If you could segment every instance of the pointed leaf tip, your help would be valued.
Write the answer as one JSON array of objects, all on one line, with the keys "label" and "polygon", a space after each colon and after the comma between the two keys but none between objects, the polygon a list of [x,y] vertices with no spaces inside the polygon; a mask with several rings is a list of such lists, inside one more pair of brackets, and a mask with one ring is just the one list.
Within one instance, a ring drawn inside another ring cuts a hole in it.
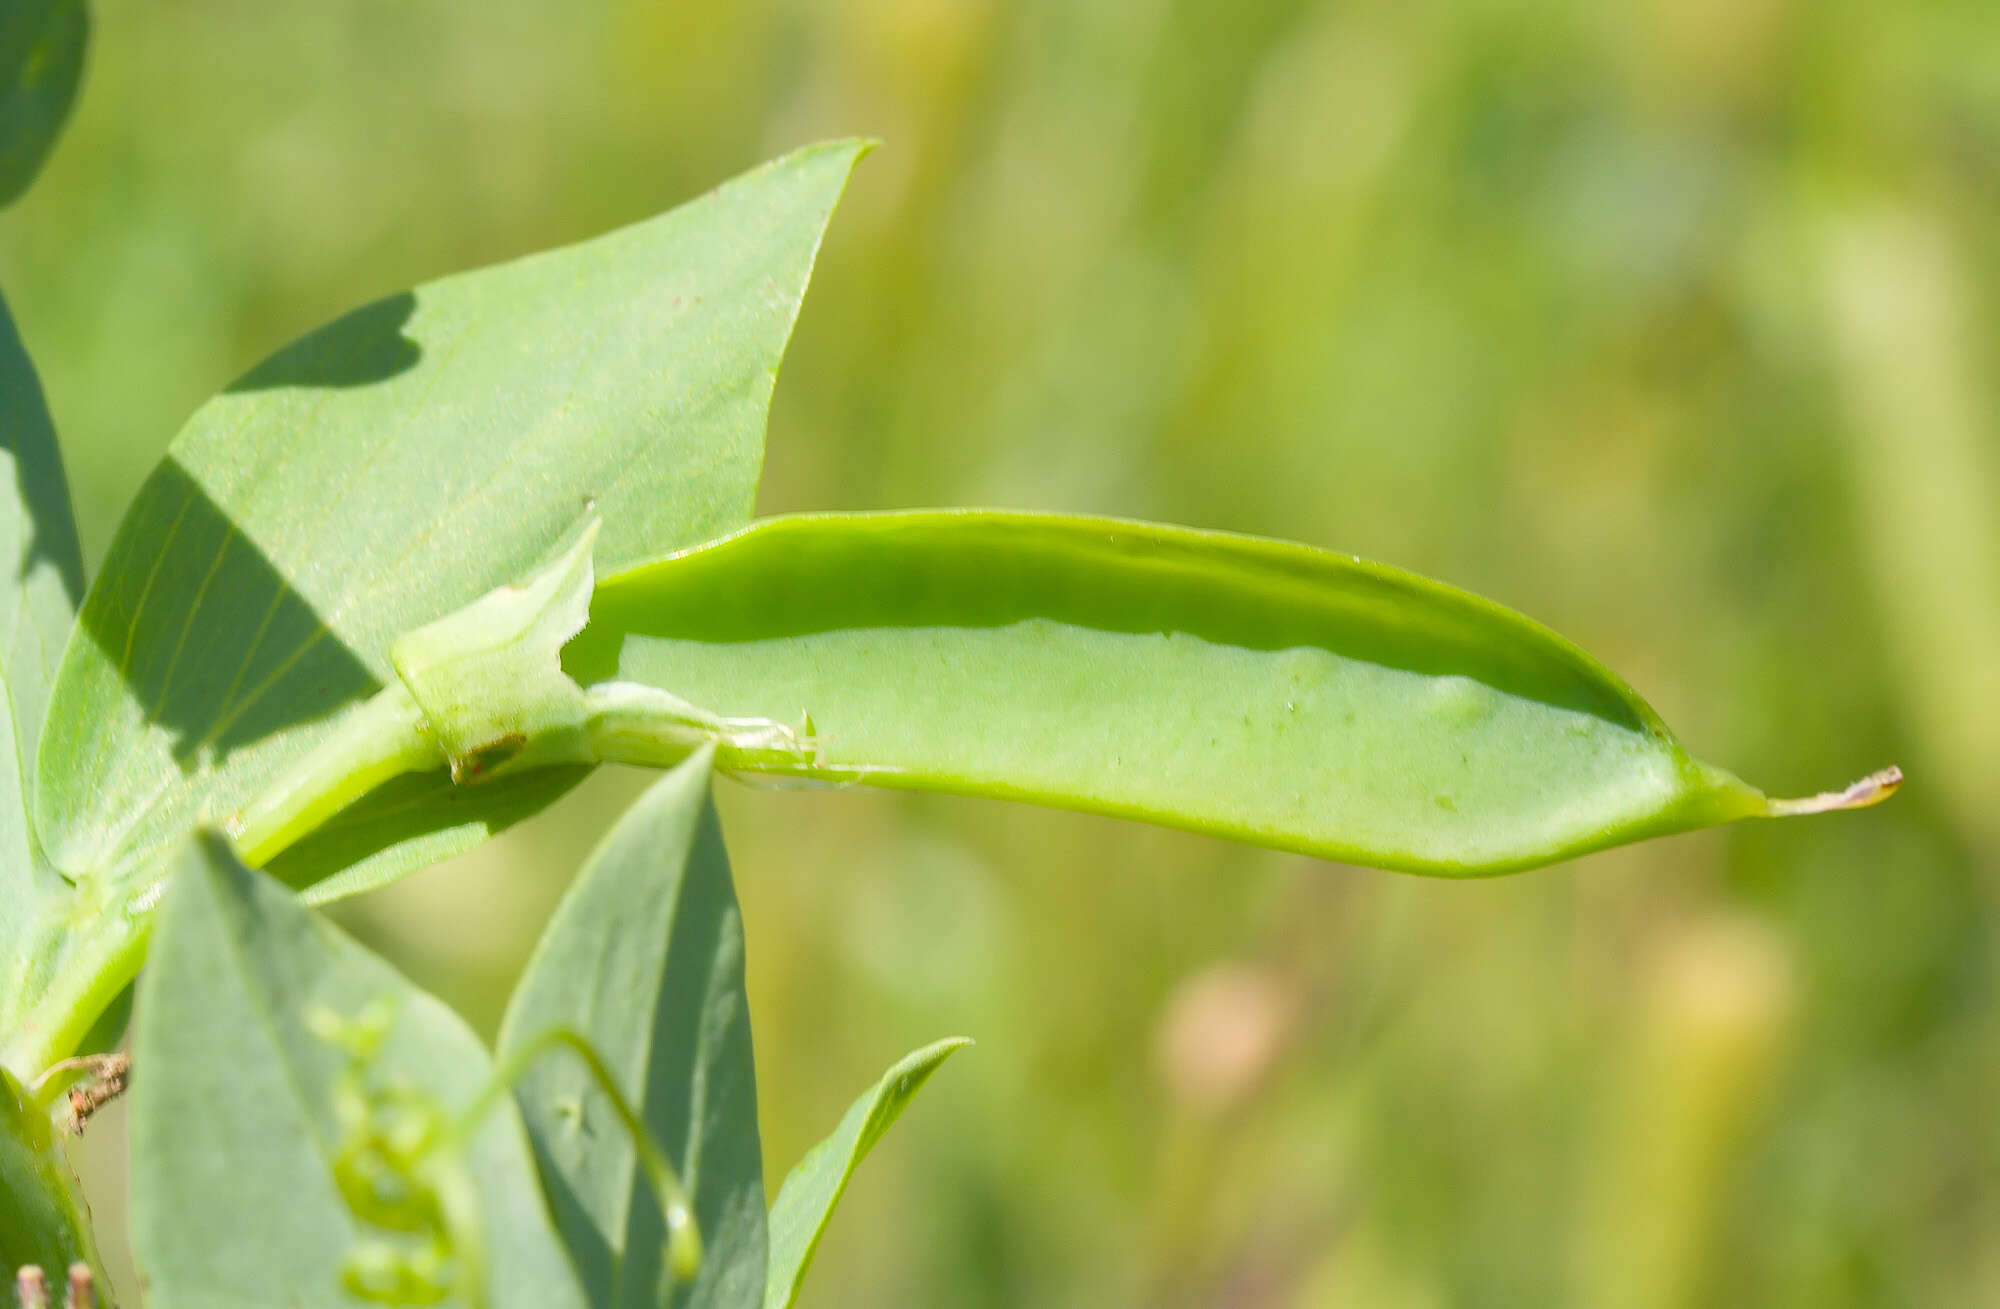
[{"label": "pointed leaf tip", "polygon": [[1904,779],[1901,768],[1893,765],[1869,775],[1838,791],[1829,791],[1798,799],[1775,799],[1768,802],[1766,812],[1768,816],[1777,817],[1808,815],[1869,807],[1884,801],[1899,789]]},{"label": "pointed leaf tip", "polygon": [[[126,516],[81,621],[91,638],[69,644],[33,773],[39,833],[58,868],[139,882],[203,813],[232,813],[330,736],[335,711],[388,683],[390,643],[524,573],[572,531],[586,502],[603,518],[596,567],[624,567],[743,527],[753,510],[771,393],[828,220],[862,146],[839,142],[793,153],[659,216],[566,248],[431,282],[352,312],[279,352],[195,414]],[[298,887],[340,876],[348,894],[469,846],[547,804],[581,776],[580,768],[463,792],[420,779],[402,784],[284,855],[280,875]],[[298,533],[301,512],[338,527],[315,552]],[[142,606],[122,583],[157,576]],[[0,3],[0,37],[22,5]],[[0,92],[5,90],[6,40],[0,39]]]},{"label": "pointed leaf tip", "polygon": [[914,1051],[890,1067],[876,1084],[854,1101],[833,1133],[811,1149],[786,1178],[770,1214],[769,1264],[762,1309],[792,1309],[818,1245],[855,1170],[946,1058],[974,1042],[965,1037],[949,1037]]}]

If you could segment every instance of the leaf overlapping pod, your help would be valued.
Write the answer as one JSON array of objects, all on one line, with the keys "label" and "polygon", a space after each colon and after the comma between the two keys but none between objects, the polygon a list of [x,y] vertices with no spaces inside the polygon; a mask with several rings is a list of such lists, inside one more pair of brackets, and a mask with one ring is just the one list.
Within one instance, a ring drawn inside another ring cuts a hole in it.
[{"label": "leaf overlapping pod", "polygon": [[1885,775],[1842,795],[1781,803],[1690,755],[1632,689],[1573,645],[1514,611],[1404,571],[1300,545],[1124,521],[981,510],[786,517],[599,581],[590,624],[565,653],[565,667],[585,685],[611,678],[660,685],[713,712],[811,720],[814,759],[797,763],[718,756],[722,767],[1001,797],[1133,817],[1344,861],[1445,876],[1507,873],[1630,840],[1765,814],[1868,803],[1895,784]]},{"label": "leaf overlapping pod", "polygon": [[273,356],[194,415],[125,517],[60,672],[38,783],[49,853],[64,871],[86,873],[178,841],[197,812],[227,813],[323,735],[331,714],[394,679],[386,656],[392,640],[531,570],[595,509],[607,524],[596,549],[603,565],[620,566],[733,529],[747,520],[758,480],[769,395],[826,220],[862,147],[842,143],[799,151],[663,216],[582,244],[425,286],[356,311]]},{"label": "leaf overlapping pod", "polygon": [[[424,286],[358,310],[282,350],[197,411],[127,513],[59,670],[36,772],[37,815],[51,862],[79,885],[75,910],[44,933],[49,947],[22,994],[47,997],[53,1013],[32,1038],[10,1033],[6,1057],[24,1061],[64,1051],[83,1002],[51,993],[60,986],[106,992],[134,969],[147,909],[166,859],[198,820],[232,813],[326,736],[339,710],[394,681],[387,650],[394,639],[531,570],[595,510],[606,521],[598,557],[618,567],[731,530],[748,520],[760,471],[768,400],[826,223],[863,145],[837,142],[792,153],[665,215],[585,243]],[[583,770],[553,768],[460,795],[415,780],[346,815],[330,846],[291,850],[282,875],[300,886],[362,863],[375,881],[466,848],[559,795]]]}]

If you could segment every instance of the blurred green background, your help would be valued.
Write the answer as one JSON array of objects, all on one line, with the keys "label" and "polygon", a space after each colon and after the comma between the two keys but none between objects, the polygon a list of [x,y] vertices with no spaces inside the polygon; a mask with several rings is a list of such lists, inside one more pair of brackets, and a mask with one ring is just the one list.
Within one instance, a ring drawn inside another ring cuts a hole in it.
[{"label": "blurred green background", "polygon": [[[195,404],[279,344],[341,310],[431,276],[580,238],[658,211],[797,143],[838,134],[882,137],[836,218],[774,406],[765,509],[970,503],[1085,509],[1289,536],[1413,567],[1496,597],[1556,626],[1625,674],[1699,752],[1780,793],[1807,793],[1900,761],[1912,784],[1882,810],[1674,839],[1495,882],[1451,884],[1341,867],[1103,820],[929,797],[722,789],[747,923],[768,1164],[775,1180],[893,1057],[947,1032],[976,1037],[863,1170],[807,1288],[817,1306],[1922,1306],[2000,1303],[2000,949],[2000,60],[2000,27],[1987,0],[1383,0],[1078,4],[1067,0],[752,0],[748,3],[101,0],[80,111],[37,188],[0,220],[0,278],[51,397],[93,562],[144,473]],[[349,907],[341,917],[490,1032],[533,935],[589,844],[645,779],[611,773],[502,843]],[[99,1213],[120,1227],[122,1141],[115,1116],[83,1142]]]}]

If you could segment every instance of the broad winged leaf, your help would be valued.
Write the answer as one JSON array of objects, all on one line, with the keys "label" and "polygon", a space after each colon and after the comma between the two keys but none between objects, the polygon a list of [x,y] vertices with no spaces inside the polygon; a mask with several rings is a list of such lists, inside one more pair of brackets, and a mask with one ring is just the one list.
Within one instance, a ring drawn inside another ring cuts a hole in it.
[{"label": "broad winged leaf", "polygon": [[[335,714],[387,682],[392,639],[528,571],[592,512],[602,516],[601,558],[629,564],[746,522],[759,476],[768,400],[826,222],[863,145],[838,142],[797,151],[663,216],[585,243],[430,284],[357,310],[276,354],[196,412],[126,514],[58,673],[33,786],[48,856],[79,887],[74,912],[42,933],[21,994],[45,994],[58,977],[104,976],[136,966],[136,938],[170,856],[198,820],[223,820],[324,737]],[[365,863],[350,884],[369,885],[464,848],[552,799],[581,775],[571,768],[464,793],[413,781],[386,789],[320,844],[296,846],[276,872],[298,887]],[[40,1053],[61,1052],[75,1032],[35,1036]]]}]

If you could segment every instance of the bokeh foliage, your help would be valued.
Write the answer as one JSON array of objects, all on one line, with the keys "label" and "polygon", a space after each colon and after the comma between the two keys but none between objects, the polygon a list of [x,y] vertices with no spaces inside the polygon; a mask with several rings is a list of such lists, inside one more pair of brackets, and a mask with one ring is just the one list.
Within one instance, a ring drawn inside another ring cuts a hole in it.
[{"label": "bokeh foliage", "polygon": [[[34,189],[0,220],[0,276],[62,436],[92,566],[140,477],[193,406],[276,345],[344,309],[445,272],[577,239],[657,211],[794,144],[853,132],[883,137],[838,216],[776,397],[765,509],[989,503],[1138,515],[1294,537],[1427,571],[1526,610],[1623,671],[1699,753],[1790,794],[1902,762],[1907,794],[1870,814],[1680,838],[1492,884],[1437,883],[1317,864],[1139,827],[963,800],[721,789],[746,926],[769,1159],[795,1159],[896,1052],[957,1029],[981,1048],[872,1161],[817,1260],[807,1304],[1672,1305],[1980,1303],[2000,1298],[2000,1025],[1994,1020],[2000,865],[2000,419],[1989,378],[2000,374],[2000,29],[1974,0],[1700,0],[1062,4],[1061,0],[754,0],[727,6],[509,0],[479,7],[103,2],[76,117]],[[636,783],[608,776],[505,844],[360,905],[361,925],[490,1032],[511,976],[563,881]],[[116,1138],[87,1137],[106,1213]]]}]

